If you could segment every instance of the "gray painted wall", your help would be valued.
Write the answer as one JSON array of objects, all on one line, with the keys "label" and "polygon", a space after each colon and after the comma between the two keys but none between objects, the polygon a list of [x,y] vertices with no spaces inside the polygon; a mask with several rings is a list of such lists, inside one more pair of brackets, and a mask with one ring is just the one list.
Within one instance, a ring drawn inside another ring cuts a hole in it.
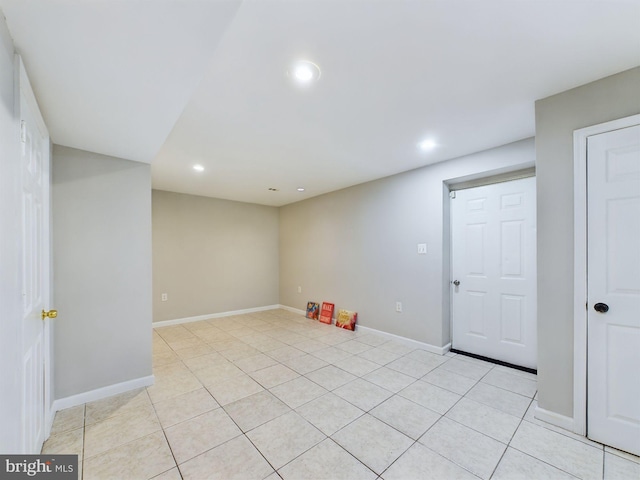
[{"label": "gray painted wall", "polygon": [[[308,300],[334,302],[337,308],[344,308],[358,311],[360,325],[395,334],[437,346],[449,343],[449,252],[448,197],[444,182],[483,173],[518,169],[534,165],[534,139],[526,140],[352,187],[282,207],[280,211],[280,303],[303,310]],[[417,255],[417,243],[427,243],[428,255]],[[403,303],[403,313],[395,313],[396,300]],[[302,294],[297,293],[297,286],[302,286]]]},{"label": "gray painted wall", "polygon": [[[278,304],[278,209],[273,207],[153,190],[153,303],[154,321],[169,320]],[[165,302],[161,301],[161,293],[167,293],[169,299]]]},{"label": "gray painted wall", "polygon": [[151,181],[149,165],[54,145],[52,168],[53,264],[54,274],[54,304],[59,312],[54,335],[55,397],[61,398],[152,374],[151,355],[152,316],[151,295]]},{"label": "gray painted wall", "polygon": [[538,367],[539,407],[570,417],[573,416],[573,230],[573,132],[577,129],[640,113],[640,68],[635,68],[536,102],[537,199],[538,247]]},{"label": "gray painted wall", "polygon": [[1,368],[0,381],[0,453],[17,453],[20,448],[22,389],[21,369],[17,367],[22,365],[21,352],[21,330],[22,302],[21,287],[22,282],[20,261],[22,253],[20,244],[21,238],[16,232],[21,232],[21,197],[18,183],[15,179],[20,177],[19,140],[18,116],[14,114],[14,48],[2,12],[0,12],[0,206],[0,303],[2,310],[0,317],[0,364]]}]

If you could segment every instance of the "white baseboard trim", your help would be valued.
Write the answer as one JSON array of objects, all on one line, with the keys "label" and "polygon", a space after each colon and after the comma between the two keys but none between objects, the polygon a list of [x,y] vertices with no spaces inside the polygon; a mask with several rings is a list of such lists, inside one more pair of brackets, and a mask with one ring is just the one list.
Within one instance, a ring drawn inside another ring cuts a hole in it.
[{"label": "white baseboard trim", "polygon": [[52,418],[57,411],[91,402],[139,388],[150,386],[154,384],[154,376],[150,375],[100,388],[86,392],[55,400],[52,406]]},{"label": "white baseboard trim", "polygon": [[304,310],[298,309],[284,305],[278,305],[279,308],[290,312],[299,314],[304,316],[306,315],[306,311]]},{"label": "white baseboard trim", "polygon": [[[375,334],[390,339],[409,346],[422,349],[437,354],[444,355],[452,348],[450,343],[444,346],[439,347],[429,344],[379,330],[357,324],[356,327],[356,331],[362,331],[362,332]],[[302,315],[306,315],[306,311],[283,305],[279,305],[279,308]]]},{"label": "white baseboard trim", "polygon": [[393,334],[368,327],[357,325],[356,329],[363,332],[371,333],[394,340],[405,345],[425,350],[435,354],[444,355],[452,348],[450,343],[444,346],[440,347],[418,341],[405,337]]},{"label": "white baseboard trim", "polygon": [[199,321],[220,318],[237,315],[259,312],[281,308],[281,306],[276,304],[277,305],[272,305],[239,310],[216,313],[183,318],[153,322],[152,324],[153,328],[156,328],[174,325]]},{"label": "white baseboard trim", "polygon": [[[231,311],[171,320],[153,322],[153,328],[157,328],[174,325],[204,320],[220,318],[231,316],[277,309],[282,309],[305,317],[307,311],[280,304],[272,305],[241,310]],[[356,330],[368,333],[376,334],[396,341],[403,344],[428,351],[435,354],[444,355],[451,349],[451,344],[440,347],[429,344],[386,332],[367,327],[356,325]]]},{"label": "white baseboard trim", "polygon": [[538,407],[536,407],[534,411],[534,417],[537,419],[572,432],[574,432],[575,423],[573,418],[569,417]]}]

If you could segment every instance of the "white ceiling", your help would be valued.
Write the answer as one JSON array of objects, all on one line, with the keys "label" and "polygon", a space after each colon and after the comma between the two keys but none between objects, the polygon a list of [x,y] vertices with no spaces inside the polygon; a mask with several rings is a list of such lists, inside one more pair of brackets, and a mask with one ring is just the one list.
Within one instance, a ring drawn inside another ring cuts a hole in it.
[{"label": "white ceiling", "polygon": [[[24,59],[54,143],[151,163],[154,188],[277,206],[341,188],[533,136],[535,100],[640,65],[640,0],[615,1],[581,0],[429,0],[413,1],[391,0],[0,0],[15,42]],[[318,83],[303,89],[293,84],[286,71],[296,59],[308,59],[318,64],[323,72]],[[416,143],[429,136],[439,144],[431,153],[420,152]],[[202,174],[191,169],[196,162],[206,167]]]}]

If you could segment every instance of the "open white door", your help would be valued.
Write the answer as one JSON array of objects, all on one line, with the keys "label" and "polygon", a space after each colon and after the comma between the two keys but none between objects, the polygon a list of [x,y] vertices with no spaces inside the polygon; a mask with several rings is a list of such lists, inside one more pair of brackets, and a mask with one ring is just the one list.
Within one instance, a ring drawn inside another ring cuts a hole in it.
[{"label": "open white door", "polygon": [[50,197],[50,158],[49,137],[27,78],[23,65],[20,61],[20,83],[21,155],[22,210],[23,226],[22,232],[23,270],[23,320],[22,324],[23,378],[23,443],[22,450],[26,453],[39,453],[46,436],[46,417],[49,400],[49,361],[49,325],[43,321],[42,312],[49,307],[50,295]]},{"label": "open white door", "polygon": [[451,201],[452,277],[452,345],[455,349],[534,369],[537,365],[536,298],[536,252],[535,177],[522,179],[456,191]]},{"label": "open white door", "polygon": [[640,125],[621,129],[588,137],[587,167],[588,171],[588,342],[588,436],[594,440],[635,454],[640,456]]}]

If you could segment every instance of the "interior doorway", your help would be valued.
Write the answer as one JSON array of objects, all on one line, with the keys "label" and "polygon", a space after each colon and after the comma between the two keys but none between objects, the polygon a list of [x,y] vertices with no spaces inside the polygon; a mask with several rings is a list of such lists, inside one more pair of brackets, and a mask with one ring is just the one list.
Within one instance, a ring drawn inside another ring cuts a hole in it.
[{"label": "interior doorway", "polygon": [[536,297],[536,238],[535,176],[451,191],[451,261],[452,349],[481,356],[533,370],[537,368]]},{"label": "interior doorway", "polygon": [[575,206],[575,261],[574,356],[574,411],[575,431],[595,440],[635,454],[640,454],[640,378],[637,373],[637,366],[640,362],[640,231],[640,115],[576,131],[575,136]]}]

